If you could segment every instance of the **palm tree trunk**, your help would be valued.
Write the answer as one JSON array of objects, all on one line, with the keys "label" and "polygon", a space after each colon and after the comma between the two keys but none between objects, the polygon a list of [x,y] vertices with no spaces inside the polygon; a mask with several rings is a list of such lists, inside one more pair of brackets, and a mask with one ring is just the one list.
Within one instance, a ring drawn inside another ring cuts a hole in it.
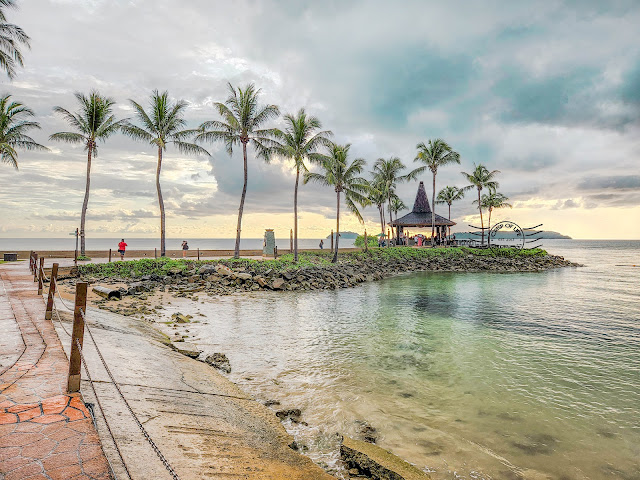
[{"label": "palm tree trunk", "polygon": [[435,242],[434,233],[435,235],[435,200],[436,178],[436,173],[437,172],[433,171],[433,184],[432,201],[431,205],[432,213],[432,222],[431,245],[434,246]]},{"label": "palm tree trunk", "polygon": [[[389,218],[389,222],[390,224],[393,220],[391,207],[390,198],[388,204]],[[389,239],[387,239],[387,246],[390,247],[390,239],[394,237],[394,231],[393,226],[390,226],[391,233]]]},{"label": "palm tree trunk", "polygon": [[244,180],[242,193],[238,216],[236,241],[235,245],[234,258],[239,258],[240,243],[241,231],[241,225],[244,205],[246,194],[248,178],[247,155],[247,150],[246,143],[247,142],[243,141],[243,150]]},{"label": "palm tree trunk", "polygon": [[160,181],[160,177],[162,162],[162,147],[158,147],[158,159],[156,177],[156,184],[160,211],[161,223],[161,243],[160,247],[161,253],[161,257],[166,256],[166,235],[165,212],[163,198],[161,190]]},{"label": "palm tree trunk", "polygon": [[80,255],[84,257],[86,253],[85,238],[85,231],[86,213],[88,206],[90,187],[90,175],[92,155],[93,148],[92,146],[88,149],[87,166],[86,183],[85,194],[82,208],[81,217],[80,235],[81,239],[81,250]]},{"label": "palm tree trunk", "polygon": [[378,206],[379,210],[381,225],[381,231],[384,236],[385,231],[385,227],[384,214],[384,207],[382,206]]},{"label": "palm tree trunk", "polygon": [[[451,212],[451,203],[449,203],[448,206],[448,211],[449,211],[448,215],[448,219],[450,222]],[[448,236],[451,236],[451,230],[450,232],[451,226],[448,226]]]},{"label": "palm tree trunk", "polygon": [[340,224],[340,193],[338,190],[337,195],[337,205],[336,232],[335,247],[334,256],[332,260],[332,263],[337,263],[338,255],[338,249],[340,234],[339,226]]},{"label": "palm tree trunk", "polygon": [[298,224],[297,205],[297,201],[299,181],[299,177],[300,169],[299,165],[297,165],[296,174],[296,178],[294,194],[294,263],[298,263]]},{"label": "palm tree trunk", "polygon": [[491,220],[492,208],[489,208],[488,224],[488,228],[487,228],[489,232],[488,232],[487,236],[488,244],[490,241],[490,237],[489,239],[491,228]]},{"label": "palm tree trunk", "polygon": [[478,206],[480,214],[482,233],[481,247],[482,246],[484,245],[484,228],[482,211],[480,189],[478,189]]}]

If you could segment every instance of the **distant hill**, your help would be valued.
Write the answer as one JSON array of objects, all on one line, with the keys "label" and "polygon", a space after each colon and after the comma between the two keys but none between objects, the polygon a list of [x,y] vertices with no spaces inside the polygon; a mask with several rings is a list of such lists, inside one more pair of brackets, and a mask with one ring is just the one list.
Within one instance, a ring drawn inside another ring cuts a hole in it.
[{"label": "distant hill", "polygon": [[[572,239],[572,237],[556,232],[552,231],[541,231],[539,237],[546,239]],[[467,232],[455,232],[456,239],[476,239],[480,236]],[[501,232],[500,235],[503,238],[514,238],[516,237],[515,233],[505,232]],[[527,232],[528,235],[534,232]],[[480,230],[477,231],[480,232]]]},{"label": "distant hill", "polygon": [[[356,239],[360,234],[353,232],[347,231],[349,232],[340,232],[340,238],[343,239]],[[330,234],[325,237],[325,238],[329,240],[331,239],[331,234]]]}]

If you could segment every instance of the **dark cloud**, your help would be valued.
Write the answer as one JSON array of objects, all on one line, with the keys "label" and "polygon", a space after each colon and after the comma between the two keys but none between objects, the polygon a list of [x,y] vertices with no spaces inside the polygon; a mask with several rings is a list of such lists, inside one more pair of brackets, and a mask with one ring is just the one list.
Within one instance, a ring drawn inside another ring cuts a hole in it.
[{"label": "dark cloud", "polygon": [[593,177],[585,178],[578,184],[578,188],[582,190],[617,190],[640,189],[640,175],[629,175],[625,176],[613,176]]}]

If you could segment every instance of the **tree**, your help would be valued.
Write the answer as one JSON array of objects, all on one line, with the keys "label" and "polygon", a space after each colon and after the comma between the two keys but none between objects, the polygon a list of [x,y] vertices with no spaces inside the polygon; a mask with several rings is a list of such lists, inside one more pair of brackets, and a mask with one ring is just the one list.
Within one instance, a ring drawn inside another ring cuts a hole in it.
[{"label": "tree", "polygon": [[[394,193],[392,196],[390,204],[390,210],[395,216],[396,222],[397,220],[398,212],[408,208],[404,202]],[[398,227],[396,227],[396,234],[397,232],[396,238],[399,238],[400,232]],[[390,217],[390,221],[393,221],[393,217]]]},{"label": "tree", "polygon": [[315,162],[321,161],[317,149],[322,146],[330,146],[330,141],[328,137],[332,135],[332,131],[319,131],[322,123],[314,116],[308,116],[302,107],[296,115],[288,114],[284,116],[286,126],[284,131],[276,129],[274,133],[278,143],[273,149],[279,155],[293,160],[296,168],[296,178],[294,192],[294,262],[298,262],[298,192],[300,171],[308,171],[304,160]]},{"label": "tree", "polygon": [[[512,208],[512,205],[507,202],[510,199],[501,193],[496,192],[495,188],[489,187],[489,194],[483,194],[480,201],[481,206],[486,209],[489,213],[488,221],[488,225],[487,229],[490,230],[491,228],[491,216],[493,209],[506,208]],[[473,203],[477,203],[476,199]]]},{"label": "tree", "polygon": [[17,150],[48,150],[46,147],[35,142],[34,139],[27,135],[28,131],[34,129],[40,129],[39,123],[29,120],[34,116],[34,112],[19,102],[11,101],[11,95],[7,94],[0,98],[0,163],[9,164],[18,170],[18,154]]},{"label": "tree", "polygon": [[304,183],[311,181],[333,187],[336,194],[336,239],[334,255],[331,262],[337,263],[340,233],[340,207],[341,193],[344,193],[347,208],[363,223],[363,219],[357,205],[365,206],[369,204],[367,196],[369,188],[367,180],[359,176],[362,172],[366,163],[364,159],[358,158],[349,163],[348,158],[350,144],[343,145],[331,144],[328,155],[323,155],[320,160],[321,173],[307,171],[304,175]]},{"label": "tree", "polygon": [[242,143],[244,172],[244,181],[238,215],[237,228],[234,258],[239,258],[242,216],[245,202],[248,179],[247,152],[247,146],[251,141],[259,157],[268,162],[277,144],[274,140],[276,133],[276,129],[264,129],[260,128],[264,123],[279,116],[279,108],[275,105],[258,105],[258,97],[261,91],[255,88],[254,84],[249,84],[243,89],[239,87],[235,89],[229,82],[228,86],[230,93],[224,103],[216,102],[215,107],[223,120],[219,121],[215,120],[204,122],[200,127],[200,133],[196,136],[196,141],[224,141],[228,155],[232,155],[234,146]]},{"label": "tree", "polygon": [[76,114],[58,106],[54,107],[54,112],[59,113],[74,131],[70,132],[59,132],[50,136],[51,140],[60,141],[72,144],[83,144],[87,154],[87,163],[85,192],[81,214],[80,236],[81,240],[81,255],[85,256],[86,252],[85,243],[85,232],[86,214],[88,206],[90,187],[90,178],[92,158],[98,156],[98,141],[104,141],[123,127],[125,120],[116,120],[112,112],[115,101],[108,97],[103,97],[96,91],[92,91],[88,97],[80,93],[74,93],[79,105],[79,110]]},{"label": "tree", "polygon": [[[464,196],[466,190],[456,187],[446,186],[437,195],[435,203],[440,204],[448,204],[448,219],[451,220],[451,206],[454,201],[461,200]],[[450,226],[449,228],[449,236],[450,234]]]},{"label": "tree", "polygon": [[5,8],[15,8],[16,4],[15,0],[0,0],[0,67],[5,70],[10,80],[14,79],[16,74],[16,69],[23,66],[23,57],[20,49],[20,45],[30,48],[30,38],[21,28],[15,25],[7,23],[5,12]]},{"label": "tree", "polygon": [[123,126],[123,133],[135,140],[142,141],[157,147],[156,185],[161,221],[161,256],[166,256],[166,232],[165,211],[160,182],[163,154],[169,144],[175,145],[180,153],[210,155],[204,148],[188,141],[192,137],[196,135],[199,130],[191,129],[185,129],[186,124],[183,115],[188,103],[181,100],[171,103],[167,90],[161,93],[154,89],[149,101],[149,113],[138,103],[130,99],[129,101],[134,110],[137,119],[141,127],[128,122]]},{"label": "tree", "polygon": [[386,188],[384,182],[380,182],[380,178],[376,177],[375,172],[371,171],[372,179],[367,181],[367,186],[368,190],[367,197],[370,205],[376,205],[380,215],[381,231],[383,238],[385,235],[385,230],[386,220],[384,211],[384,207],[387,200]]},{"label": "tree", "polygon": [[464,188],[464,191],[476,188],[478,193],[478,198],[477,202],[480,215],[482,234],[482,245],[484,245],[484,228],[482,211],[481,192],[483,188],[485,188],[497,190],[499,183],[493,179],[500,172],[497,170],[490,171],[482,164],[474,165],[474,169],[472,173],[460,172],[470,184]]},{"label": "tree", "polygon": [[460,164],[460,156],[458,152],[453,151],[449,145],[442,139],[437,139],[433,140],[429,140],[427,144],[421,142],[416,147],[418,151],[417,155],[414,161],[419,162],[425,165],[419,168],[420,173],[428,168],[432,173],[433,177],[432,202],[432,227],[431,242],[433,247],[435,240],[435,206],[436,184],[436,177],[439,167],[454,163]]}]

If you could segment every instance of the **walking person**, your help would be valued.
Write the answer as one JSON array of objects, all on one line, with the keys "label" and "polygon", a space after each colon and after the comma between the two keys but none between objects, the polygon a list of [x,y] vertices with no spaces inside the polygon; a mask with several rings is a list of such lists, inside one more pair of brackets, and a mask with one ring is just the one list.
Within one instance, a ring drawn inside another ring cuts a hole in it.
[{"label": "walking person", "polygon": [[319,245],[319,247],[322,251],[323,249],[324,244],[323,239],[321,239]]},{"label": "walking person", "polygon": [[187,252],[189,249],[189,247],[187,242],[186,240],[182,242],[182,254],[183,258],[186,258],[187,254]]},{"label": "walking person", "polygon": [[125,243],[124,239],[121,239],[121,240],[118,245],[118,251],[121,257],[121,261],[125,260],[124,259],[125,252],[126,248],[128,245],[129,244]]}]

